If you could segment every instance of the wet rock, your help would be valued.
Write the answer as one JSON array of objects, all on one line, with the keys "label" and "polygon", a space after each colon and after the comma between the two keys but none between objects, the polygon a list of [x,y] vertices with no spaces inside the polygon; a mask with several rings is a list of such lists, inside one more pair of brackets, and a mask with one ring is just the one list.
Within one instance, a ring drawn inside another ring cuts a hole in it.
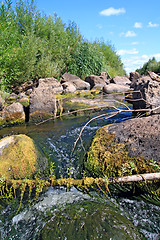
[{"label": "wet rock", "polygon": [[133,156],[137,156],[135,155],[142,156],[148,160],[152,160],[152,159],[158,162],[160,162],[160,147],[159,149],[160,143],[160,115],[153,115],[155,116],[151,116],[142,118],[136,118],[119,123],[111,125],[108,128],[108,132],[111,134],[115,134],[116,141],[119,143],[125,143],[126,148],[130,155]]},{"label": "wet rock", "polygon": [[0,125],[1,124],[8,124],[23,123],[25,120],[25,115],[24,110],[22,104],[18,103],[20,102],[17,102],[13,103],[5,108],[1,113]]},{"label": "wet rock", "polygon": [[126,85],[123,85],[111,83],[109,85],[105,85],[103,89],[103,92],[109,94],[110,93],[125,92],[129,90],[130,88],[130,87]]},{"label": "wet rock", "polygon": [[0,140],[0,177],[4,177],[6,179],[17,179],[32,178],[35,173],[40,169],[41,173],[43,174],[46,169],[48,165],[47,159],[41,155],[37,148],[36,147],[32,139],[25,135],[21,134],[22,135],[15,135],[4,138]]},{"label": "wet rock", "polygon": [[[134,226],[128,219],[124,217],[118,209],[104,203],[100,202],[100,203],[86,201],[84,202],[70,205],[67,207],[63,206],[63,209],[57,210],[56,211],[53,216],[45,225],[42,229],[38,238],[39,239],[70,239],[114,239],[140,240],[142,236],[138,232],[138,231]],[[57,225],[61,227],[60,232]]]}]

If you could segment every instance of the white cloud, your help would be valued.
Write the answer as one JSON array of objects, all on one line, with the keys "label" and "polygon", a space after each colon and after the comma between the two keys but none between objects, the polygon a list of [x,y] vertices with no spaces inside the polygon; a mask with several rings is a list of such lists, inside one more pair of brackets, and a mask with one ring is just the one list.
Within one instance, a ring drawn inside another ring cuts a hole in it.
[{"label": "white cloud", "polygon": [[126,10],[123,8],[116,9],[112,7],[110,7],[110,8],[102,10],[100,13],[100,15],[106,16],[117,15],[123,14],[126,13]]},{"label": "white cloud", "polygon": [[135,22],[134,27],[135,28],[142,28],[142,23],[140,22]]},{"label": "white cloud", "polygon": [[127,37],[135,37],[136,35],[137,34],[133,31],[127,31],[126,33],[122,32],[120,33],[120,37],[124,36]]},{"label": "white cloud", "polygon": [[128,31],[127,33],[126,31],[125,37],[135,37],[136,35],[137,34],[133,31]]},{"label": "white cloud", "polygon": [[138,45],[140,43],[138,42],[132,42],[131,45]]},{"label": "white cloud", "polygon": [[153,27],[158,27],[160,25],[156,23],[153,24],[152,22],[149,22],[148,25],[148,27],[155,28]]},{"label": "white cloud", "polygon": [[132,72],[139,68],[143,67],[144,63],[148,62],[148,60],[153,58],[154,56],[158,62],[159,60],[160,62],[160,53],[156,53],[156,54],[149,55],[133,56],[123,58],[123,55],[122,58],[121,58],[124,65],[124,67],[128,75],[131,71]]},{"label": "white cloud", "polygon": [[124,55],[129,54],[131,55],[134,54],[132,55],[137,54],[140,53],[135,49],[137,48],[135,48],[128,50],[122,49],[117,51],[117,54],[120,55]]}]

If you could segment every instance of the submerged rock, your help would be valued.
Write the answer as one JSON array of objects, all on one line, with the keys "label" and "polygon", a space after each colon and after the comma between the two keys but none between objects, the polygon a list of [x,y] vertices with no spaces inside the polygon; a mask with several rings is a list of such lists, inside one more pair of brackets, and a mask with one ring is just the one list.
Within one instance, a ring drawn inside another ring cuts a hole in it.
[{"label": "submerged rock", "polygon": [[58,240],[59,239],[67,239],[71,240],[80,239],[101,239],[105,240],[110,239],[120,240],[118,239],[127,240],[138,240],[142,239],[142,235],[138,233],[137,229],[134,226],[128,219],[121,215],[121,212],[117,209],[104,203],[92,202],[86,201],[80,204],[74,204],[63,207],[63,209],[58,210],[54,213],[52,218],[46,224],[42,229],[40,235],[37,239],[41,239],[45,240],[52,239]]},{"label": "submerged rock", "polygon": [[17,179],[32,178],[35,173],[40,170],[42,174],[44,173],[48,165],[47,160],[45,157],[43,157],[36,147],[32,139],[25,135],[21,134],[19,135],[15,135],[4,138],[0,140],[0,178],[4,177],[6,179]]}]

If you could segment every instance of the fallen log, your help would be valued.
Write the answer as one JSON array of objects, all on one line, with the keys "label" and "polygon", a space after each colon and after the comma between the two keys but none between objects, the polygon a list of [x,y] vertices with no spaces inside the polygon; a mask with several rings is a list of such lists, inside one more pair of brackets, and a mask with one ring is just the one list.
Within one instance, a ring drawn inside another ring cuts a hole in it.
[{"label": "fallen log", "polygon": [[[58,186],[62,186],[66,187],[71,186],[69,187],[76,186],[85,186],[89,187],[93,185],[98,183],[98,185],[106,185],[118,183],[127,183],[145,181],[151,181],[160,180],[160,172],[156,173],[150,173],[134,175],[127,176],[115,178],[113,179],[104,178],[100,178],[86,177],[81,179],[65,178],[55,179],[51,177],[49,180],[44,180],[40,179],[41,185],[43,185],[45,187],[54,186],[52,187]],[[14,186],[14,188],[17,188],[21,186],[22,184],[31,185],[35,188],[38,183],[38,180],[28,180],[30,179],[23,181],[25,180],[6,180],[6,184],[9,186]]]}]

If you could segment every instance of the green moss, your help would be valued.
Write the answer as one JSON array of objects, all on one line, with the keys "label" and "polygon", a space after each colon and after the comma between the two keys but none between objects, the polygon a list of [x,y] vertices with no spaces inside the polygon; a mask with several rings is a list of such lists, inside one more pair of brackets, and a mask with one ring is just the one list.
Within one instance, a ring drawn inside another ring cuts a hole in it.
[{"label": "green moss", "polygon": [[9,115],[9,113],[6,118],[4,118],[0,117],[0,127],[12,126],[13,125],[21,124],[25,122],[25,120],[26,119],[22,118],[22,114],[17,112],[18,113],[13,113]]},{"label": "green moss", "polygon": [[19,101],[24,107],[28,107],[30,103],[29,101],[29,97],[24,97],[19,100]]},{"label": "green moss", "polygon": [[10,139],[9,143],[4,143],[7,142],[7,138],[2,139],[0,142],[1,146],[2,144],[2,149],[0,155],[0,177],[4,177],[3,176],[7,179],[15,179],[32,178],[33,174],[35,174],[38,169],[38,164],[41,158],[36,148],[32,139],[27,136],[20,134],[22,135],[15,135],[10,137]]},{"label": "green moss", "polygon": [[92,176],[97,177],[97,176],[118,177],[128,175],[144,173],[155,172],[155,170],[153,166],[149,164],[150,163],[143,158],[144,157],[138,156],[131,157],[127,151],[124,143],[117,143],[115,139],[115,135],[113,134],[109,134],[106,130],[106,126],[97,131],[96,135],[94,138],[88,153],[87,158],[85,165],[86,169],[89,171]]},{"label": "green moss", "polygon": [[41,231],[40,235],[37,239],[49,240],[52,239],[67,239],[72,240],[79,239],[77,240],[92,239],[113,239],[117,240],[121,239],[125,240],[134,239],[145,239],[138,232],[131,222],[121,215],[121,212],[117,209],[101,202],[93,202],[85,201],[80,204],[76,203],[77,204],[67,205],[61,209],[57,209],[54,215],[51,220],[47,222],[47,223]]}]

